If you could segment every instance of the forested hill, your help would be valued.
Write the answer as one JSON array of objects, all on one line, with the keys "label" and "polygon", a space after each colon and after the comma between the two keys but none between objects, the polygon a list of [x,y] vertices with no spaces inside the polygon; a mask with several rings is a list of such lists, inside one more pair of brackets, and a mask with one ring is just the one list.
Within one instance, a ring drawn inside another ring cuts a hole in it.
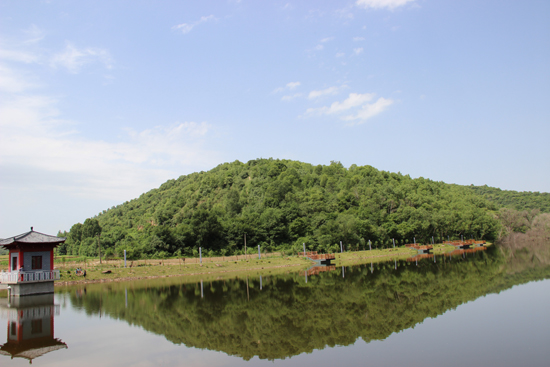
[{"label": "forested hill", "polygon": [[336,251],[341,240],[348,248],[364,248],[369,240],[377,247],[388,247],[394,237],[398,245],[414,242],[430,242],[433,235],[436,241],[448,238],[472,238],[494,239],[500,225],[495,214],[499,207],[467,186],[452,185],[421,178],[413,179],[406,175],[381,171],[369,166],[351,166],[348,170],[337,161],[325,166],[286,160],[258,159],[243,163],[238,161],[222,164],[207,172],[194,173],[171,180],[131,201],[105,211],[81,224],[75,224],[67,234],[68,238],[61,252],[84,255],[97,255],[97,235],[100,231],[102,247],[107,255],[127,249],[130,257],[161,256],[188,256],[196,254],[199,246],[203,248],[203,253],[232,254],[242,250],[244,233],[250,250],[257,251],[256,246],[261,245],[263,250],[290,249],[306,243],[308,249],[322,251]]},{"label": "forested hill", "polygon": [[486,186],[470,186],[472,190],[478,194],[482,195],[488,200],[493,202],[500,206],[511,208],[517,210],[539,210],[544,213],[550,213],[550,193],[530,192],[521,192],[510,190],[503,190],[485,185]]}]

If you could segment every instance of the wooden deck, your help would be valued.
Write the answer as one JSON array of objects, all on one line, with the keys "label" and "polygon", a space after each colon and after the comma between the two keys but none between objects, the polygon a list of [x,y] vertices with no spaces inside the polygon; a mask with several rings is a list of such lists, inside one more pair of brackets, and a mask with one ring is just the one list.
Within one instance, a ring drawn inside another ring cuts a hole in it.
[{"label": "wooden deck", "polygon": [[335,258],[335,254],[320,254],[319,255],[317,251],[307,252],[303,252],[303,251],[298,253],[298,256],[305,256],[306,258],[319,264],[327,265],[331,265],[331,261],[336,259]]},{"label": "wooden deck", "polygon": [[482,240],[476,240],[470,239],[472,240],[458,241],[445,241],[444,244],[448,244],[454,246],[459,249],[468,249],[472,247],[484,247],[486,243],[486,241]]},{"label": "wooden deck", "polygon": [[429,254],[431,250],[432,252],[433,247],[432,245],[428,245],[410,244],[406,244],[405,247],[409,248],[413,248],[417,250],[419,254]]}]

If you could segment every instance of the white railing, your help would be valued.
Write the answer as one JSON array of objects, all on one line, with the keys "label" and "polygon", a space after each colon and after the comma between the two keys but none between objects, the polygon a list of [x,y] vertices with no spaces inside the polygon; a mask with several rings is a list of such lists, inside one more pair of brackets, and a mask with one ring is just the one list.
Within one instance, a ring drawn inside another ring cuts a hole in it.
[{"label": "white railing", "polygon": [[27,308],[0,308],[0,318],[4,319],[8,319],[12,321],[18,320],[32,320],[52,316],[60,316],[60,305],[52,305],[50,306],[42,306]]},{"label": "white railing", "polygon": [[60,275],[59,270],[48,270],[46,271],[24,271],[2,272],[0,274],[0,283],[19,283],[32,282],[49,281],[60,280]]}]

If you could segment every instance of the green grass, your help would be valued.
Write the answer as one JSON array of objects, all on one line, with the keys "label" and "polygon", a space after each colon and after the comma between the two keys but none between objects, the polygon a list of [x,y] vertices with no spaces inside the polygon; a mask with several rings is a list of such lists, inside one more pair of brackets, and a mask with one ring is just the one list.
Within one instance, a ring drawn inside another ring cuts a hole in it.
[{"label": "green grass", "polygon": [[[84,266],[84,264],[67,266],[61,263],[56,263],[56,267],[60,270],[61,282],[82,281],[86,280],[88,281],[114,279],[119,280],[140,278],[182,276],[201,274],[244,272],[254,272],[271,268],[296,267],[300,268],[309,266],[310,262],[304,259],[297,257],[284,257],[274,258],[258,260],[222,261],[214,263],[192,264],[171,264],[167,263],[163,264],[162,260],[149,261],[149,264],[139,264],[139,265],[125,268],[115,263],[107,263],[102,265],[95,263],[91,265]],[[76,276],[75,270],[78,267],[85,268],[87,273],[86,278],[80,276]],[[104,274],[101,272],[111,270],[111,274]]]},{"label": "green grass", "polygon": [[[288,267],[299,269],[304,269],[312,265],[310,261],[298,256],[273,256],[259,260],[255,258],[246,260],[242,259],[236,260],[230,257],[224,258],[204,258],[202,265],[197,263],[185,264],[179,259],[166,260],[156,259],[133,261],[127,261],[128,267],[124,268],[122,261],[104,261],[100,265],[97,258],[87,258],[75,256],[55,256],[54,266],[60,270],[61,278],[59,282],[74,282],[110,280],[125,280],[144,279],[156,277],[191,276],[203,276],[207,275],[218,276],[229,273],[234,274],[241,274],[264,273],[269,269],[278,271],[288,271]],[[410,258],[417,254],[417,250],[401,247],[393,249],[377,249],[362,251],[350,251],[336,254],[336,266],[343,266]],[[451,245],[435,244],[433,253],[438,254],[450,252],[455,249]],[[0,257],[0,269],[8,270],[7,255]],[[76,268],[86,269],[87,274],[86,278],[75,274]],[[111,274],[102,274],[107,270],[111,270]],[[188,261],[195,261],[195,259],[188,259]]]}]

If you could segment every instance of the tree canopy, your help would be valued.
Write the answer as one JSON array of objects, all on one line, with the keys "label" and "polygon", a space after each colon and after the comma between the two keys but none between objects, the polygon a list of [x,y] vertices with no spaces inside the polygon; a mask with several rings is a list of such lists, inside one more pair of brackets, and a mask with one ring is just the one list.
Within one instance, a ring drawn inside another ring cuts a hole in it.
[{"label": "tree canopy", "polygon": [[194,173],[171,180],[137,198],[102,212],[95,217],[74,225],[68,233],[66,245],[61,249],[62,253],[85,255],[97,255],[97,241],[93,240],[100,230],[102,247],[106,255],[119,254],[126,249],[130,258],[178,256],[193,256],[200,246],[211,253],[235,253],[242,251],[245,232],[249,246],[260,246],[267,251],[296,248],[305,242],[308,249],[323,252],[334,252],[341,240],[347,247],[360,248],[370,241],[374,248],[389,247],[393,238],[400,245],[414,242],[430,242],[432,237],[437,241],[456,238],[494,239],[499,234],[500,224],[497,214],[501,204],[470,187],[455,185],[378,170],[370,166],[353,166],[346,168],[339,162],[317,166],[296,161],[272,159],[258,159],[243,163],[238,161],[222,164],[207,172]]}]

